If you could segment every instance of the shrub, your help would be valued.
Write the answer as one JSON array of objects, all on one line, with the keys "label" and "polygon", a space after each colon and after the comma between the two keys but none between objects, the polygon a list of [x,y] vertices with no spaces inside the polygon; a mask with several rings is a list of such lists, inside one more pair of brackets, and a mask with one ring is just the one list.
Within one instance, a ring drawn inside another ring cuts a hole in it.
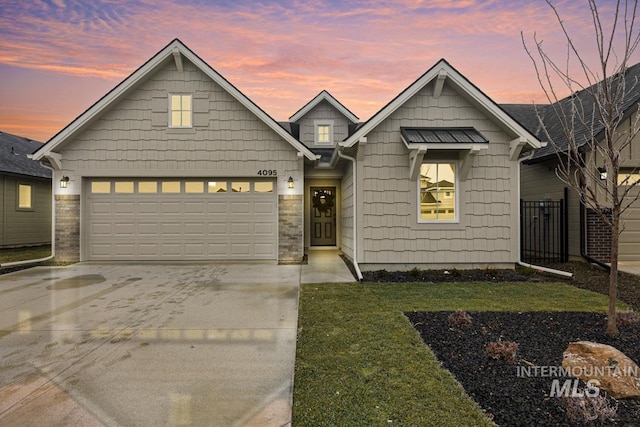
[{"label": "shrub", "polygon": [[449,314],[448,321],[451,326],[462,327],[466,327],[472,325],[472,319],[470,315],[464,311],[459,309]]},{"label": "shrub", "polygon": [[490,277],[494,279],[497,278],[498,274],[498,270],[496,268],[492,267],[486,267],[484,271],[485,276]]},{"label": "shrub", "polygon": [[502,360],[506,361],[511,364],[515,364],[516,360],[516,353],[518,348],[518,344],[514,342],[506,341],[498,340],[500,341],[495,341],[488,344],[485,349],[487,356],[498,360]]},{"label": "shrub", "polygon": [[421,276],[422,272],[419,268],[415,267],[409,271],[409,275],[414,278],[417,278]]},{"label": "shrub", "polygon": [[631,326],[639,322],[640,322],[640,314],[636,312],[632,311],[625,311],[621,312],[618,312],[616,318],[616,322],[618,326],[626,327]]},{"label": "shrub", "polygon": [[574,423],[588,423],[597,420],[602,423],[606,420],[615,416],[617,412],[618,406],[617,402],[613,405],[610,400],[603,396],[598,395],[593,397],[584,396],[574,397],[562,397],[561,399],[564,406],[566,415],[569,420]]}]

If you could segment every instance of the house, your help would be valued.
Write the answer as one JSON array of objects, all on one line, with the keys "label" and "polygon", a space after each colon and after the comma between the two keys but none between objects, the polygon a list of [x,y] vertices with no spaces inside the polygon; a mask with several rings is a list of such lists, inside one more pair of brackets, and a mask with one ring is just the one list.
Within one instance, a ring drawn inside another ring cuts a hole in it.
[{"label": "house", "polygon": [[519,259],[519,159],[521,152],[542,147],[541,142],[444,60],[440,61],[364,123],[328,92],[322,91],[291,116],[287,122],[277,122],[181,42],[174,40],[35,152],[32,158],[49,163],[54,170],[54,183],[67,183],[65,188],[55,185],[55,255],[66,260],[274,260],[282,263],[302,261],[305,251],[318,247],[336,247],[363,269],[430,267],[512,267]]},{"label": "house", "polygon": [[0,131],[0,194],[2,194],[2,203],[0,203],[0,248],[43,245],[51,243],[51,214],[52,210],[51,181],[51,171],[43,167],[39,163],[28,158],[27,155],[41,147],[41,143]]},{"label": "house", "polygon": [[[610,229],[595,212],[581,203],[577,193],[557,177],[556,170],[559,159],[557,153],[566,150],[567,141],[554,113],[554,107],[566,110],[574,100],[588,112],[593,110],[593,100],[588,97],[588,88],[577,92],[551,105],[502,105],[503,109],[521,123],[542,141],[547,139],[540,123],[540,118],[551,136],[558,146],[557,150],[552,144],[534,151],[522,158],[521,183],[521,196],[524,201],[564,200],[566,187],[568,255],[575,258],[585,258],[604,263],[610,262]],[[640,261],[640,203],[634,203],[626,212],[623,219],[624,229],[620,235],[619,254],[619,261]],[[628,131],[640,101],[640,86],[636,83],[640,77],[640,63],[628,68],[625,85],[630,90],[621,109],[625,119],[621,131]],[[637,175],[640,164],[640,138],[636,137],[623,155],[619,181],[623,185],[630,185],[634,183],[633,177]],[[580,144],[588,164],[596,168],[604,168],[604,161],[599,154],[590,152],[585,140],[593,135],[599,141],[602,137],[602,124],[597,122],[593,130],[579,124],[576,129],[576,141],[584,141]],[[600,175],[594,170],[594,175]]]}]

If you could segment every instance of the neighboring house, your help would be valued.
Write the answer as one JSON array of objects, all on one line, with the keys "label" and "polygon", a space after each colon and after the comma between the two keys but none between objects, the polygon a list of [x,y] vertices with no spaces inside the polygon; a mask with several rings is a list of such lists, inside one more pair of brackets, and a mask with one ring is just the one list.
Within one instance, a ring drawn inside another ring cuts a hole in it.
[{"label": "neighboring house", "polygon": [[0,194],[2,194],[2,203],[0,203],[0,248],[42,245],[51,243],[51,215],[52,211],[51,182],[51,171],[43,167],[26,156],[42,146],[42,143],[6,133],[0,131]]},{"label": "neighboring house", "polygon": [[[532,201],[558,200],[563,198],[567,187],[568,227],[568,252],[571,257],[586,257],[602,262],[609,262],[610,252],[610,232],[607,226],[593,210],[582,205],[576,192],[558,178],[555,171],[558,160],[557,150],[550,142],[546,147],[535,150],[532,155],[523,158],[521,172],[521,196],[523,200]],[[541,118],[560,151],[566,150],[567,142],[553,112],[554,105],[530,105],[512,104],[502,106],[509,114],[521,123],[542,141],[548,140],[539,123]],[[624,229],[620,236],[619,261],[640,261],[640,202],[629,207],[624,217]],[[640,87],[638,83],[640,76],[640,63],[628,68],[626,76],[626,86],[629,92],[622,109],[625,119],[622,130],[631,123],[632,117],[637,111],[640,100]],[[637,175],[640,164],[640,138],[636,138],[627,151],[623,153],[620,181],[633,174]],[[588,95],[586,89],[577,92],[555,104],[555,108],[569,109],[571,98],[575,99],[588,112],[593,110],[593,101]],[[593,130],[578,124],[575,132],[577,141],[582,141],[593,136],[598,140],[602,137],[602,125],[597,123]],[[583,142],[584,154],[587,158],[597,154],[588,151],[587,145]],[[604,167],[604,159],[596,158],[594,164],[598,167]]]},{"label": "neighboring house", "polygon": [[300,262],[309,248],[335,246],[364,269],[428,267],[512,267],[519,259],[519,159],[521,151],[542,147],[537,139],[443,59],[364,123],[326,91],[322,91],[283,124],[275,121],[181,42],[173,41],[33,154],[33,158],[51,163],[55,182],[68,178],[67,188],[56,186],[55,256],[69,260],[275,260],[281,262]]}]

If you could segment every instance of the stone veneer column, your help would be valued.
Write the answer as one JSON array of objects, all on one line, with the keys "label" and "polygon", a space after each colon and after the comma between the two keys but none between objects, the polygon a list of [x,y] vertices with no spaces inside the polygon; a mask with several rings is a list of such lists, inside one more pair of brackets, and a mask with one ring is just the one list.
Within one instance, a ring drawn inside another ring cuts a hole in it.
[{"label": "stone veneer column", "polygon": [[303,221],[303,195],[279,195],[278,219],[279,223],[279,242],[278,259],[279,263],[298,263],[302,261],[304,256]]},{"label": "stone veneer column", "polygon": [[64,262],[76,262],[80,261],[80,195],[55,195],[55,213],[56,217],[55,224],[55,259]]}]

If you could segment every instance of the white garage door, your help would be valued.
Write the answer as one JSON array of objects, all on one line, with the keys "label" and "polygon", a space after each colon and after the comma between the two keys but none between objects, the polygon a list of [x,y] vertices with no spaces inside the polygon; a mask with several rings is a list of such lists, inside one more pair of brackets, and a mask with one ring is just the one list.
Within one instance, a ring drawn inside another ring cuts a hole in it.
[{"label": "white garage door", "polygon": [[201,179],[95,179],[87,182],[84,236],[86,259],[91,260],[272,260],[277,258],[277,199],[274,181],[243,179],[224,179],[205,178]]}]

